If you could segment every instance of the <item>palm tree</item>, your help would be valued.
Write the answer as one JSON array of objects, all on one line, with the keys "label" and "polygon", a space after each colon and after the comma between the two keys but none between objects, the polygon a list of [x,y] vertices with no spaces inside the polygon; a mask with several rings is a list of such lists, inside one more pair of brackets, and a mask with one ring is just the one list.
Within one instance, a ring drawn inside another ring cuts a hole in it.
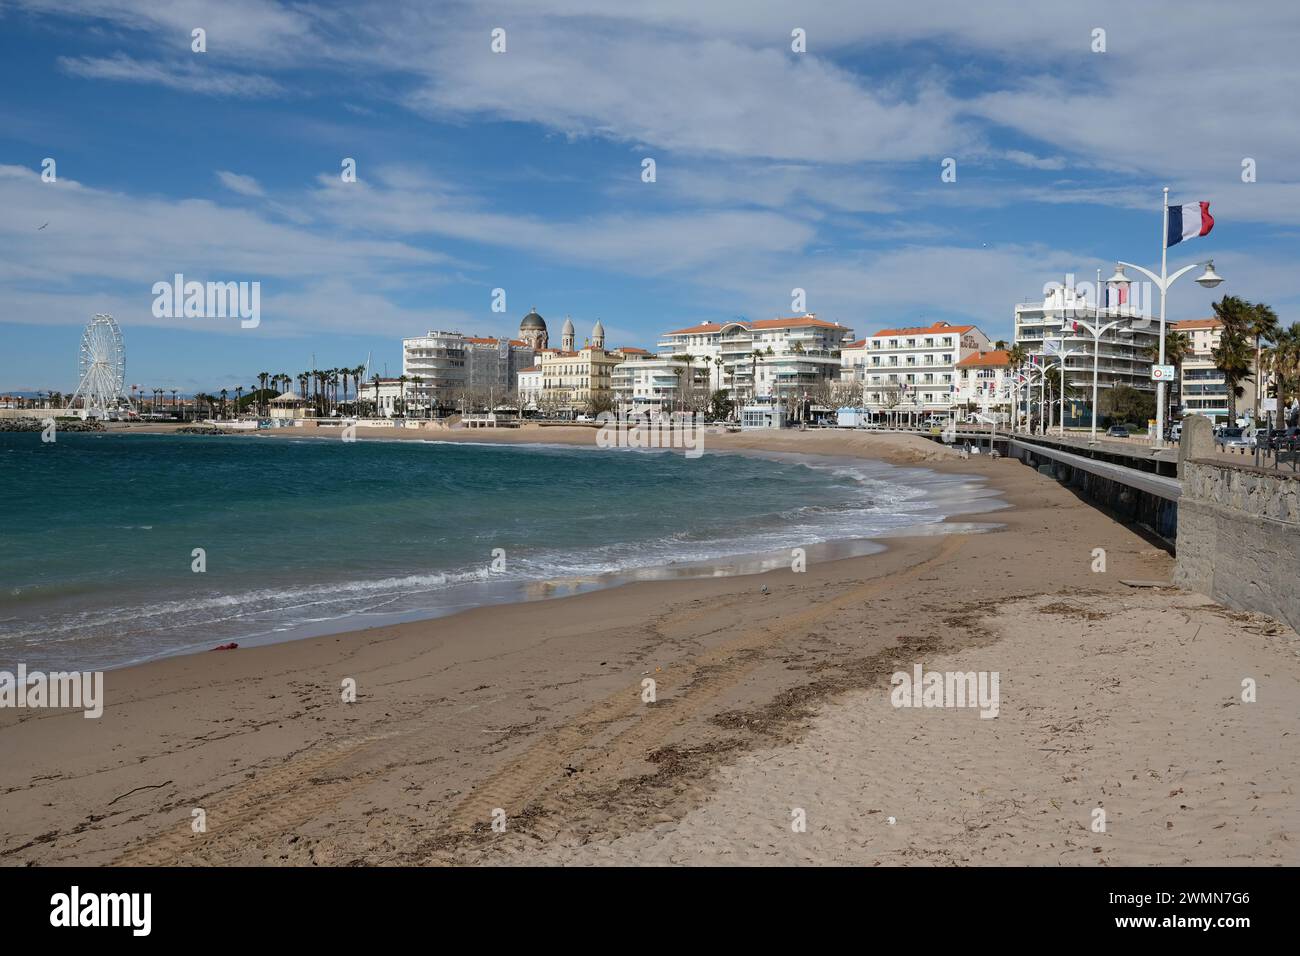
[{"label": "palm tree", "polygon": [[[1029,351],[1024,345],[1017,343],[1007,350],[1009,372],[1012,377],[1012,382],[1017,385],[1014,391],[1018,392],[1018,378],[1020,371],[1028,361]],[[1013,421],[1019,418],[1019,401],[1017,400]]]},{"label": "palm tree", "polygon": [[[406,416],[405,400],[404,396],[405,392],[405,386],[410,379],[404,374],[398,376],[399,390],[399,404],[402,416]],[[489,408],[489,412],[493,411]]]},{"label": "palm tree", "polygon": [[258,404],[259,410],[259,414],[262,414],[263,404],[265,397],[263,393],[267,390],[269,380],[271,376],[269,372],[264,371],[258,374],[257,378],[261,387],[259,394],[259,399]]},{"label": "palm tree", "polygon": [[1251,313],[1247,332],[1253,337],[1255,354],[1254,371],[1255,386],[1254,393],[1254,420],[1259,421],[1260,399],[1264,384],[1260,381],[1262,374],[1262,343],[1266,340],[1274,343],[1281,330],[1277,315],[1271,307],[1262,303],[1254,303],[1251,307]]},{"label": "palm tree", "polygon": [[1284,413],[1288,399],[1300,393],[1300,323],[1294,323],[1288,328],[1277,332],[1273,338],[1273,346],[1263,353],[1262,359],[1265,369],[1271,372],[1276,384],[1276,394],[1278,405],[1279,419],[1285,422]]},{"label": "palm tree", "polygon": [[1236,296],[1225,296],[1219,302],[1211,303],[1216,316],[1222,324],[1219,343],[1211,352],[1216,367],[1225,377],[1230,421],[1236,422],[1236,401],[1245,391],[1239,382],[1250,377],[1252,357],[1249,340],[1254,308],[1248,303]]},{"label": "palm tree", "polygon": [[220,392],[221,404],[221,417],[224,421],[226,417],[226,407],[228,396],[228,390],[224,388]]},{"label": "palm tree", "polygon": [[[380,418],[380,377],[377,372],[372,375],[372,380],[374,387],[375,416]],[[462,410],[463,413],[463,405]]]},{"label": "palm tree", "polygon": [[722,369],[724,365],[724,362],[720,355],[713,359],[713,363],[718,371],[717,374],[717,380],[718,390],[721,390],[723,383],[723,376]]},{"label": "palm tree", "polygon": [[[421,375],[413,375],[411,378],[412,383],[415,385],[418,391],[425,380]],[[427,401],[424,406],[426,413],[424,417],[428,417],[427,411],[428,407]]]}]

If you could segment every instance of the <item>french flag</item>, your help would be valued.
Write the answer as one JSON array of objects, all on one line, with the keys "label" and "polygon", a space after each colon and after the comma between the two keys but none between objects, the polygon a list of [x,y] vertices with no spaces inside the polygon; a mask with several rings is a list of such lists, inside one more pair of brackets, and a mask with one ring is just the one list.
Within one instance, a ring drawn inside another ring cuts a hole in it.
[{"label": "french flag", "polygon": [[1214,227],[1214,220],[1209,212],[1209,201],[1168,207],[1167,247],[1171,247],[1186,239],[1207,235]]}]

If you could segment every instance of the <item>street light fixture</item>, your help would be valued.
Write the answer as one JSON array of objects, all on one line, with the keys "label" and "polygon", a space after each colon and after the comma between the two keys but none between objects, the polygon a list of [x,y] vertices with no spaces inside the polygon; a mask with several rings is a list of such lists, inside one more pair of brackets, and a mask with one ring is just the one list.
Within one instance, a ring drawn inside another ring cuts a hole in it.
[{"label": "street light fixture", "polygon": [[[1164,187],[1164,218],[1162,232],[1162,251],[1160,276],[1136,264],[1121,261],[1117,265],[1116,275],[1109,281],[1117,285],[1127,285],[1129,281],[1124,275],[1123,267],[1131,267],[1143,274],[1153,282],[1160,292],[1159,365],[1165,365],[1166,300],[1168,288],[1179,278],[1198,266],[1205,265],[1205,272],[1194,281],[1205,288],[1214,288],[1224,280],[1213,270],[1213,260],[1191,263],[1171,275],[1167,274],[1167,257],[1168,205],[1168,187]],[[1164,440],[1165,396],[1166,382],[1162,379],[1157,382],[1157,426],[1154,447],[1162,448]]]},{"label": "street light fixture", "polygon": [[1074,356],[1087,354],[1085,350],[1078,349],[1065,351],[1064,324],[1064,317],[1062,323],[1061,337],[1055,340],[1045,339],[1044,342],[1055,341],[1060,343],[1060,352],[1049,352],[1044,348],[1045,367],[1044,372],[1044,379],[1046,375],[1046,360],[1054,354],[1061,359],[1059,408],[1059,436],[1064,440],[1064,402],[1066,386],[1066,359]]}]

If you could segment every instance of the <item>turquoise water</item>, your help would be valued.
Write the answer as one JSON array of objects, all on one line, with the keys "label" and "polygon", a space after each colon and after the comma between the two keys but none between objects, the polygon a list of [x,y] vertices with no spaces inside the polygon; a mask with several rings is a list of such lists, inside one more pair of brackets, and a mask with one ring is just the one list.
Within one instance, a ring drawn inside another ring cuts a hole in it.
[{"label": "turquoise water", "polygon": [[[473,605],[579,589],[652,569],[688,566],[704,575],[727,556],[776,552],[831,541],[857,540],[939,521],[975,492],[962,478],[872,463],[829,460],[815,467],[767,458],[709,454],[693,460],[662,452],[419,442],[65,433],[46,445],[37,433],[0,433],[0,666],[104,668],[235,641],[246,644],[443,613]],[[206,572],[193,571],[195,548],[205,551]],[[504,570],[493,571],[493,549],[504,549]]]}]

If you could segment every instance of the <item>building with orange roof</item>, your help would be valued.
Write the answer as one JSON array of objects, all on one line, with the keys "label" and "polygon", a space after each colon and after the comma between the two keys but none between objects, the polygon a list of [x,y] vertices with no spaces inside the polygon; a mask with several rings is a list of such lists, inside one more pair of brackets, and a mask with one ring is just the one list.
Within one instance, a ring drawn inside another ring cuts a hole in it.
[{"label": "building with orange roof", "polygon": [[989,351],[992,345],[986,335],[975,325],[936,321],[926,325],[885,328],[869,337],[847,345],[841,352],[841,380],[861,389],[861,403],[874,417],[915,423],[933,416],[950,416],[957,402],[958,364],[968,356]]},{"label": "building with orange roof", "polygon": [[[1187,353],[1180,365],[1173,398],[1184,415],[1194,413],[1206,416],[1217,422],[1227,422],[1229,417],[1228,386],[1223,372],[1217,368],[1213,356],[1213,351],[1220,343],[1223,325],[1216,317],[1171,322],[1172,330],[1185,335],[1188,345]],[[1253,415],[1259,381],[1263,379],[1254,369],[1254,357],[1252,348],[1250,377],[1237,383],[1245,390],[1235,403],[1240,414],[1249,408]]]},{"label": "building with orange roof", "polygon": [[759,320],[736,319],[728,322],[705,322],[665,333],[657,344],[660,359],[689,355],[692,369],[705,371],[709,391],[727,390],[734,400],[802,400],[808,388],[818,383],[839,381],[841,349],[854,338],[852,328],[808,314]]},{"label": "building with orange roof", "polygon": [[957,405],[964,410],[996,416],[1000,421],[1009,419],[1013,399],[1012,378],[1008,351],[995,349],[990,351],[978,351],[967,356],[956,364],[957,373],[955,399]]}]

